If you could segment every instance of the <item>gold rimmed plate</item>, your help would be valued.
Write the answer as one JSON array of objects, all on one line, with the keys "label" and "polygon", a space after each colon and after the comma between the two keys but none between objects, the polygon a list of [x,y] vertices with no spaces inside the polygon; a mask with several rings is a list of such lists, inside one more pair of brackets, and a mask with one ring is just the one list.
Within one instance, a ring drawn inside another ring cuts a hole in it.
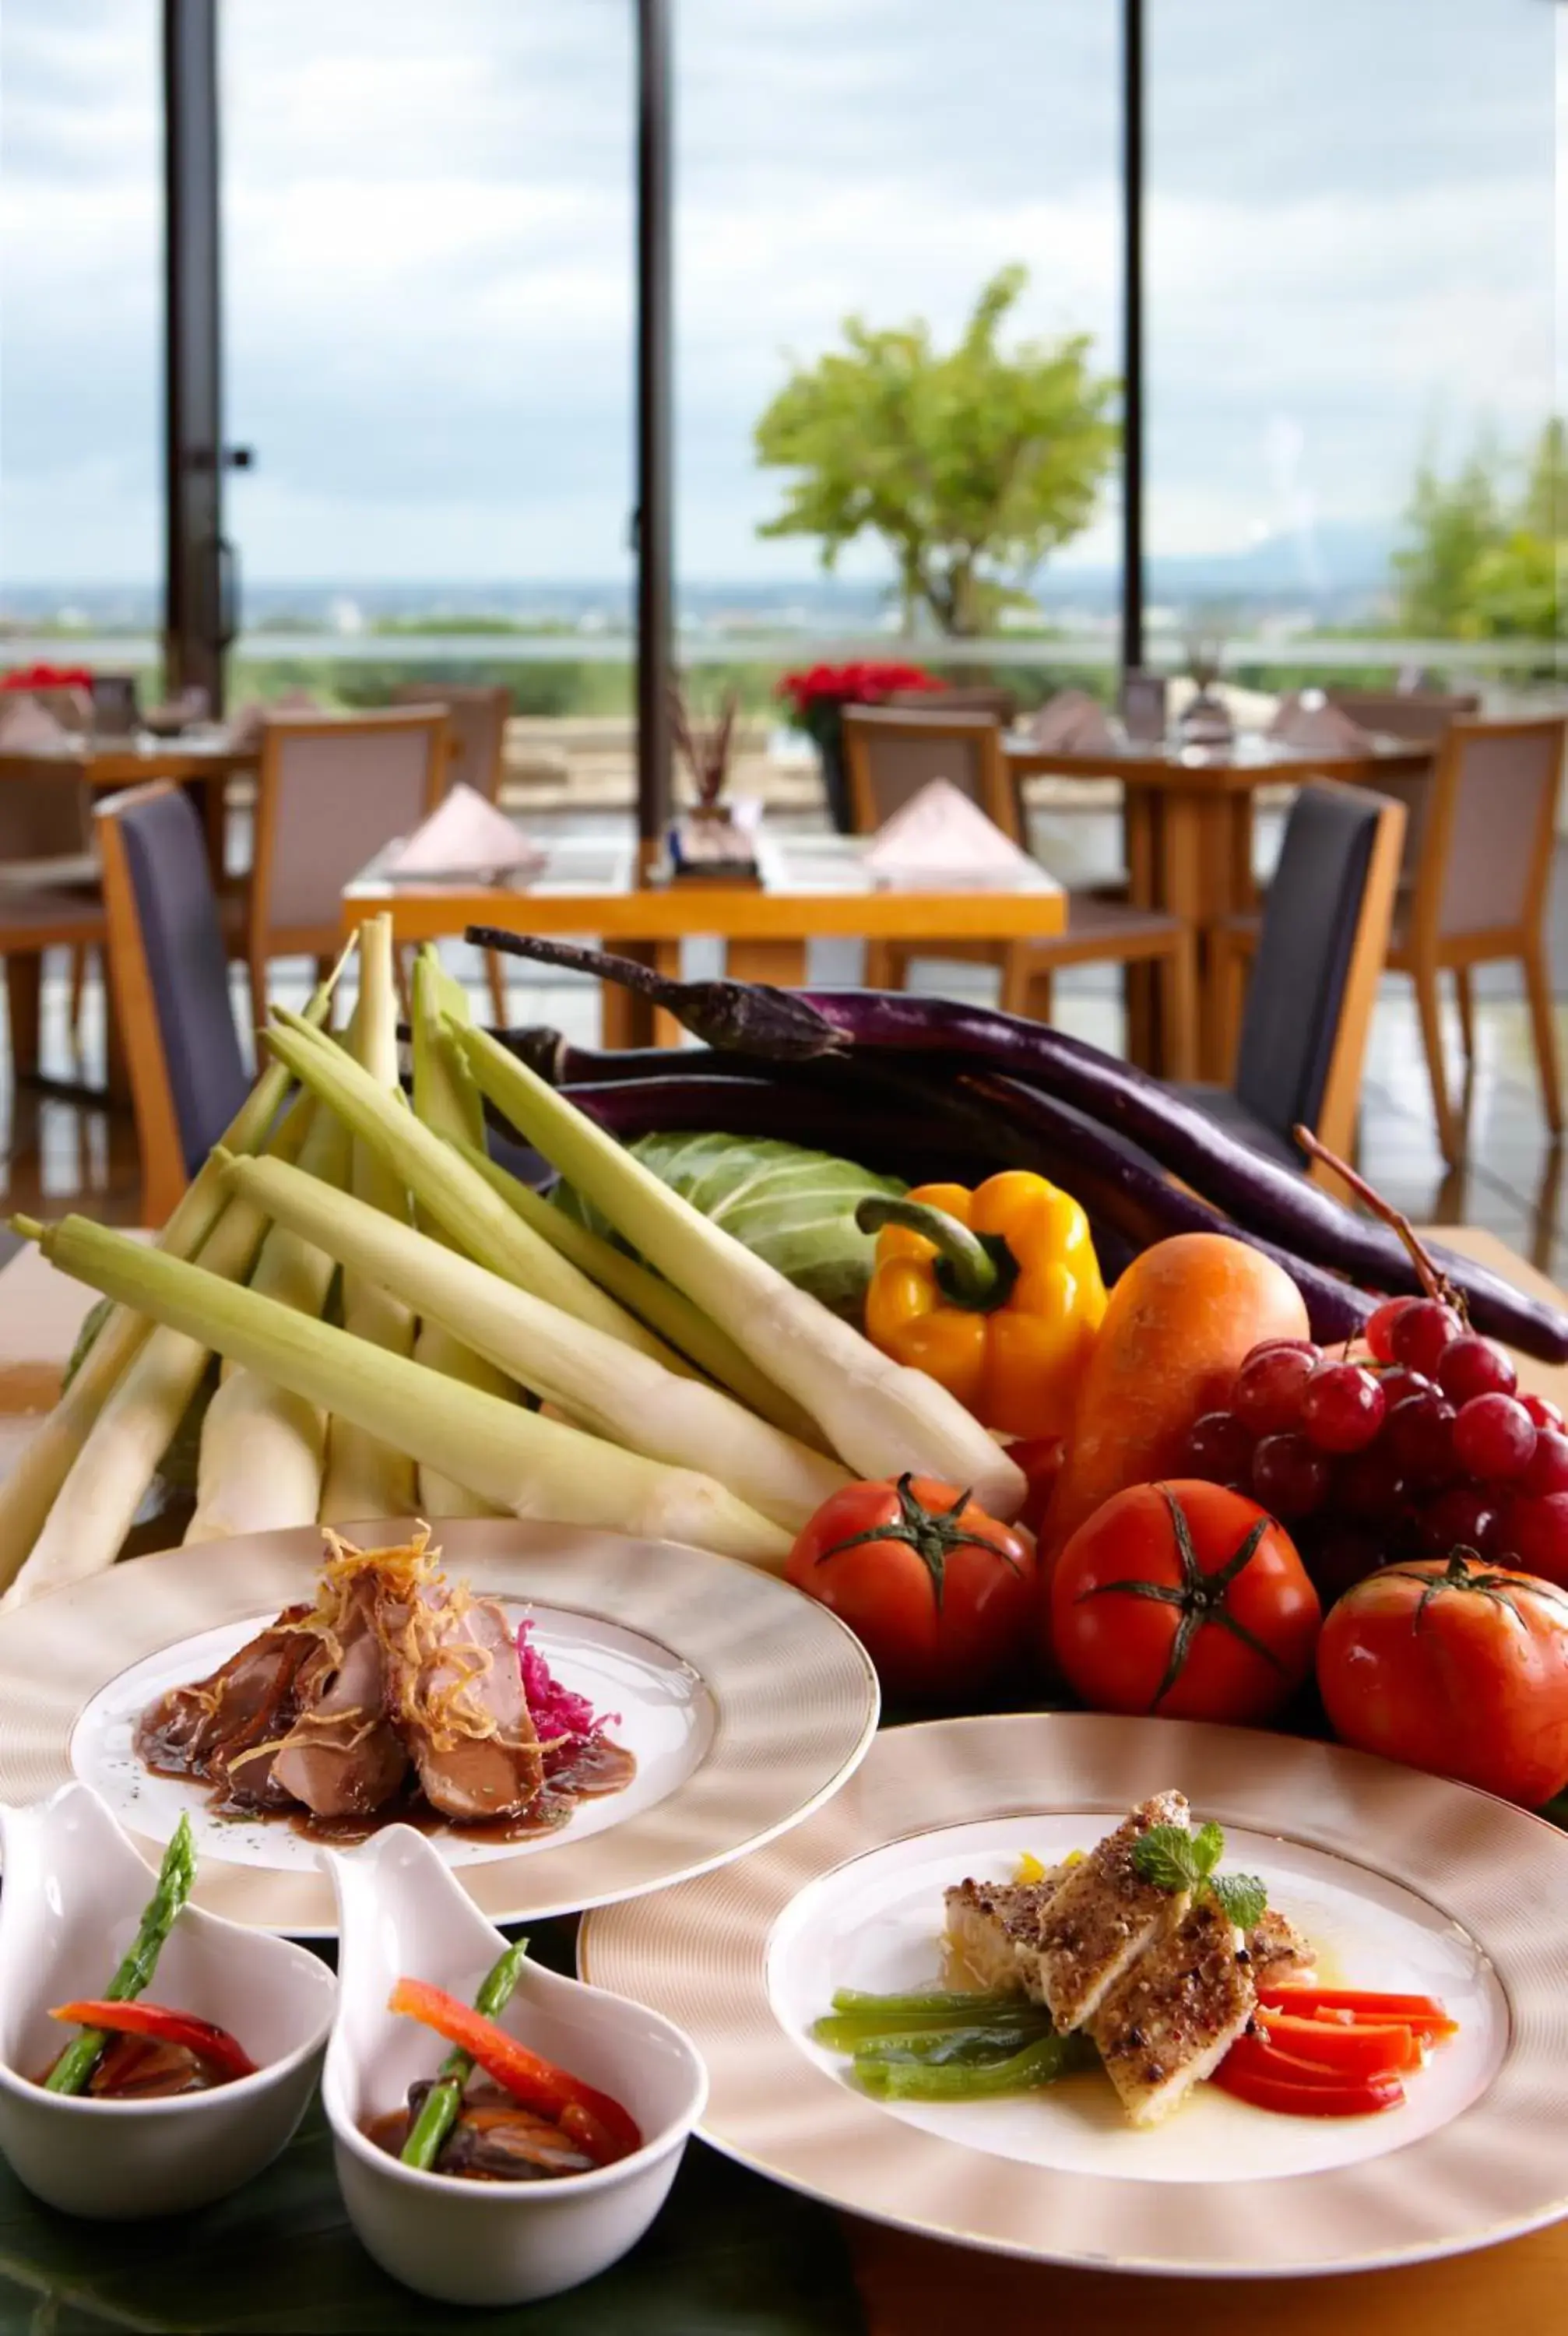
[{"label": "gold rimmed plate", "polygon": [[[854,2214],[964,2244],[1040,2261],[1168,2275],[1302,2275],[1415,2262],[1488,2244],[1568,2215],[1568,1933],[1553,1910],[1568,1905],[1568,1836],[1489,1796],[1331,1746],[1193,1723],[1027,1714],[931,1723],[884,1732],[846,1789],[798,1829],[724,1870],[588,1919],[579,1951],[583,1977],[662,2010],[693,2035],[711,2069],[706,2138],[764,2174]],[[1025,1850],[1050,1862],[1093,1842],[1132,1805],[1168,1786],[1227,1829],[1227,1864],[1263,1875],[1272,1903],[1312,1938],[1322,1983],[1437,1995],[1460,2022],[1459,2034],[1408,2080],[1405,2106],[1369,2117],[1307,2119],[1265,2114],[1203,2086],[1161,2127],[1134,2130],[1097,2072],[1014,2099],[939,2106],[880,2104],[854,2087],[847,2062],[814,2045],[809,2030],[838,1987],[889,1991],[940,1984],[941,1889],[965,1876],[1009,1879]]]},{"label": "gold rimmed plate", "polygon": [[[536,1644],[560,1681],[615,1718],[609,1734],[634,1755],[637,1771],[624,1791],[579,1803],[562,1827],[518,1841],[443,1825],[431,1837],[482,1911],[500,1922],[540,1918],[657,1889],[744,1853],[803,1818],[847,1779],[870,1744],[879,1710],[875,1677],[858,1641],[823,1608],[755,1569],[686,1547],[581,1530],[490,1520],[441,1523],[435,1536],[446,1574],[502,1602],[513,1622],[531,1616]],[[183,1810],[190,1815],[200,1854],[196,1902],[228,1918],[300,1936],[335,1929],[331,1888],[317,1866],[317,1840],[280,1820],[218,1815],[204,1786],[148,1773],[133,1748],[137,1717],[167,1689],[206,1677],[290,1603],[311,1598],[323,1551],[314,1528],[243,1537],[135,1561],[0,1616],[0,1802],[31,1804],[74,1776],[93,1786],[155,1861]],[[396,1521],[356,1534],[392,1546],[414,1529]]]}]

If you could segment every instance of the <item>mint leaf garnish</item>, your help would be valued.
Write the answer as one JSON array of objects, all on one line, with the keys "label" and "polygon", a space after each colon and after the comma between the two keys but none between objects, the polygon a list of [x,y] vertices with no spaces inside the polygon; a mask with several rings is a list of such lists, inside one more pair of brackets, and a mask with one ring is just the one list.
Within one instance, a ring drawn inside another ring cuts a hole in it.
[{"label": "mint leaf garnish", "polygon": [[1133,1864],[1142,1878],[1169,1893],[1211,1892],[1232,1923],[1246,1931],[1261,1919],[1267,1903],[1266,1886],[1258,1876],[1223,1874],[1216,1872],[1224,1851],[1224,1835],[1219,1824],[1210,1820],[1194,1831],[1173,1825],[1155,1825],[1133,1845]]},{"label": "mint leaf garnish", "polygon": [[1154,1825],[1133,1844],[1133,1863],[1139,1874],[1156,1887],[1172,1893],[1193,1890],[1203,1878],[1194,1855],[1193,1837],[1186,1827],[1165,1824]]},{"label": "mint leaf garnish", "polygon": [[1267,1905],[1266,1885],[1259,1876],[1242,1874],[1213,1875],[1207,1885],[1233,1925],[1249,1932],[1261,1918]]},{"label": "mint leaf garnish", "polygon": [[1190,1835],[1193,1858],[1199,1879],[1207,1879],[1218,1866],[1224,1852],[1224,1835],[1222,1827],[1215,1821],[1208,1821]]}]

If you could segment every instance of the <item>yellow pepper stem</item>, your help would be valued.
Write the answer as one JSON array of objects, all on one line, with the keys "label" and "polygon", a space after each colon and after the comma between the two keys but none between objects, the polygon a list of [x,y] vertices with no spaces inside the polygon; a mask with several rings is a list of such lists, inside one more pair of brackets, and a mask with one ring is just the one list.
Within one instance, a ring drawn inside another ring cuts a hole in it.
[{"label": "yellow pepper stem", "polygon": [[856,1222],[861,1231],[872,1235],[892,1224],[927,1240],[938,1252],[934,1273],[939,1289],[951,1303],[973,1311],[993,1312],[1006,1304],[1018,1279],[1019,1264],[1003,1235],[975,1232],[943,1210],[928,1203],[904,1199],[868,1197],[856,1209]]}]

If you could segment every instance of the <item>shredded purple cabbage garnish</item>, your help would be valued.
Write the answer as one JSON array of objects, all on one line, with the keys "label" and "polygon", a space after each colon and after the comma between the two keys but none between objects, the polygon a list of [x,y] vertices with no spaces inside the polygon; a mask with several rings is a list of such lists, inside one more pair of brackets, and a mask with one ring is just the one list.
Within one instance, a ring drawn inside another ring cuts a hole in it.
[{"label": "shredded purple cabbage garnish", "polygon": [[597,1715],[587,1698],[561,1686],[553,1676],[545,1659],[530,1640],[536,1625],[531,1617],[520,1622],[517,1632],[517,1648],[524,1696],[541,1743],[552,1747],[544,1754],[545,1773],[550,1774],[569,1761],[584,1745],[620,1721],[618,1714]]}]

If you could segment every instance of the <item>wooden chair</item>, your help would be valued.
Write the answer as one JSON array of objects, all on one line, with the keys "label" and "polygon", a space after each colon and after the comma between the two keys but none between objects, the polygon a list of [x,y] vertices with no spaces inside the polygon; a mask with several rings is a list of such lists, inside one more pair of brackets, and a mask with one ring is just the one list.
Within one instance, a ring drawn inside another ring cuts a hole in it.
[{"label": "wooden chair", "polygon": [[[1290,1132],[1303,1123],[1343,1159],[1352,1153],[1367,1041],[1395,909],[1406,821],[1400,803],[1346,784],[1301,788],[1291,808],[1276,872],[1261,918],[1236,917],[1214,934],[1213,978],[1224,985],[1233,1005],[1244,960],[1253,959],[1231,1087],[1187,1085],[1181,1091],[1248,1144],[1296,1167],[1302,1165]],[[1312,1168],[1317,1181],[1333,1182],[1328,1172]]]},{"label": "wooden chair", "polygon": [[[1049,1020],[1055,972],[1085,962],[1156,965],[1171,1039],[1172,1064],[1178,1076],[1192,1069],[1196,1049],[1196,980],[1193,937],[1178,918],[1083,893],[1071,893],[1064,933],[1006,944],[944,942],[932,953],[917,943],[881,944],[868,952],[867,982],[872,987],[901,987],[910,962],[924,954],[999,966],[1002,1009]],[[930,780],[943,777],[976,802],[1011,840],[1024,847],[1027,832],[1018,785],[1006,761],[998,724],[983,715],[849,707],[843,716],[845,765],[855,831],[869,834]]]},{"label": "wooden chair", "polygon": [[[400,686],[391,693],[394,705],[441,703],[446,713],[448,730],[448,757],[445,793],[461,783],[493,803],[499,803],[505,774],[506,729],[513,710],[512,693],[505,686],[469,686],[433,682]],[[507,1022],[506,960],[499,951],[486,950],[484,959],[493,1021],[500,1027]]]},{"label": "wooden chair", "polygon": [[165,781],[111,797],[97,812],[106,910],[109,973],[131,1095],[142,1172],[141,1222],[160,1226],[242,1102],[249,1083],[229,989],[229,959],[201,818],[179,787]]},{"label": "wooden chair", "polygon": [[344,889],[381,848],[414,829],[434,807],[447,785],[446,718],[443,706],[428,704],[343,718],[309,714],[271,715],[265,725],[257,782],[253,865],[248,891],[230,911],[230,950],[247,962],[256,1027],[266,1019],[268,964],[278,956],[306,956],[325,964],[338,953]]},{"label": "wooden chair", "polygon": [[1020,705],[1017,692],[1007,686],[976,684],[953,686],[936,692],[912,690],[891,693],[882,703],[893,710],[924,711],[928,713],[984,713],[1007,731],[1017,720]]},{"label": "wooden chair", "polygon": [[1477,715],[1481,703],[1478,694],[1414,690],[1368,690],[1332,687],[1325,693],[1330,702],[1368,732],[1409,740],[1417,744],[1439,744],[1453,720]]},{"label": "wooden chair", "polygon": [[105,928],[102,900],[95,894],[36,886],[0,886],[0,969],[4,970],[14,1076],[36,1076],[41,1063],[42,987],[44,951],[60,947],[72,952],[73,963],[103,941]]},{"label": "wooden chair", "polygon": [[1439,975],[1453,972],[1466,1063],[1474,1063],[1473,968],[1483,963],[1516,959],[1522,966],[1546,1122],[1554,1137],[1563,1125],[1545,928],[1567,716],[1515,721],[1453,720],[1446,731],[1421,813],[1409,880],[1400,894],[1388,963],[1413,978],[1442,1154],[1451,1165],[1463,1156],[1465,1137],[1446,1089],[1440,1023]]},{"label": "wooden chair", "polygon": [[[92,791],[84,779],[49,775],[10,779],[0,784],[0,891],[9,895],[41,888],[47,893],[77,895],[102,917],[100,874],[93,841]],[[76,945],[71,951],[70,1027],[73,1041],[79,1043],[90,949]]]}]

